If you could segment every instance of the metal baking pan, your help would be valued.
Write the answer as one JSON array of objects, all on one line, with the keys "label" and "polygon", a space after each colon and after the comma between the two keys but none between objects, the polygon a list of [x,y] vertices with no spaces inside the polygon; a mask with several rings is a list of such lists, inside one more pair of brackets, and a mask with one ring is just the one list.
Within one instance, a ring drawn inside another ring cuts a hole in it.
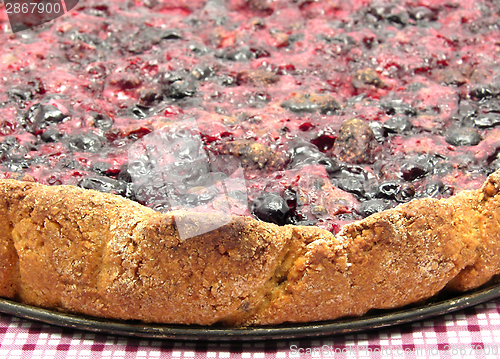
[{"label": "metal baking pan", "polygon": [[138,322],[110,320],[63,313],[30,306],[4,299],[0,299],[0,312],[27,319],[67,328],[96,332],[115,335],[161,339],[219,341],[238,340],[242,341],[293,339],[338,335],[375,329],[418,321],[452,312],[492,300],[500,297],[500,284],[495,282],[475,291],[452,297],[437,297],[425,304],[394,310],[380,310],[371,312],[362,317],[312,323],[292,323],[273,326],[265,326],[241,328],[232,328],[212,326],[177,325],[165,324],[149,324]]}]

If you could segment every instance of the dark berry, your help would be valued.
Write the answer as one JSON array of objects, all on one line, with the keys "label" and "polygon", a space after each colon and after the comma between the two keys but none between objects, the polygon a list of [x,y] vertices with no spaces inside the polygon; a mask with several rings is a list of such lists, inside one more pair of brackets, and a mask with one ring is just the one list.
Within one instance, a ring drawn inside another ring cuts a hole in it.
[{"label": "dark berry", "polygon": [[225,59],[233,61],[246,61],[251,60],[256,58],[256,54],[248,47],[244,46],[236,49],[228,49],[223,51],[219,54],[216,54],[216,56],[225,58]]},{"label": "dark berry", "polygon": [[57,142],[64,136],[55,128],[48,128],[43,131],[43,132],[40,137],[42,141],[49,143],[50,142]]},{"label": "dark berry", "polygon": [[138,119],[143,119],[149,116],[152,109],[151,108],[140,106],[142,105],[136,104],[138,105],[133,106],[130,108],[129,109],[129,113],[133,116]]},{"label": "dark berry", "polygon": [[80,169],[81,167],[80,163],[76,160],[74,159],[62,158],[58,163],[58,167],[62,169],[66,169],[71,170]]},{"label": "dark berry", "polygon": [[94,127],[98,128],[104,131],[109,130],[113,125],[113,121],[108,115],[100,113],[97,113],[92,115]]},{"label": "dark berry", "polygon": [[290,212],[290,209],[287,204],[285,200],[279,194],[273,193],[265,193],[258,197],[252,202],[250,207],[253,214],[258,218],[263,221],[273,223],[280,225],[284,225]]},{"label": "dark berry", "polygon": [[94,190],[107,193],[111,193],[123,196],[126,196],[127,192],[127,184],[107,177],[101,176],[90,176],[81,180],[78,185],[82,188]]},{"label": "dark berry", "polygon": [[44,128],[50,125],[59,123],[63,121],[67,116],[62,113],[58,108],[52,105],[35,104],[30,107],[24,117],[23,126],[27,131],[35,134],[39,134]]},{"label": "dark berry", "polygon": [[399,202],[407,202],[412,199],[413,199],[416,193],[415,187],[413,184],[409,183],[402,183],[401,186],[400,190],[396,196],[396,200]]},{"label": "dark berry", "polygon": [[8,89],[7,94],[12,101],[19,103],[23,103],[29,100],[31,100],[32,96],[32,93],[28,90],[27,90],[20,88],[13,88],[9,90]]},{"label": "dark berry", "polygon": [[421,196],[426,197],[435,197],[441,193],[445,186],[444,185],[441,181],[433,181],[429,183],[428,183],[425,188],[423,192],[422,191]]},{"label": "dark berry", "polygon": [[415,161],[408,161],[403,163],[401,167],[401,174],[405,181],[412,181],[416,179],[421,178],[428,174],[429,170],[426,165]]},{"label": "dark berry", "polygon": [[395,199],[400,190],[400,183],[396,181],[390,181],[382,183],[378,186],[378,190],[377,197],[389,199]]},{"label": "dark berry", "polygon": [[452,145],[457,146],[474,146],[480,143],[482,139],[480,135],[476,129],[468,127],[461,127],[450,131],[446,138],[446,142]]},{"label": "dark berry", "polygon": [[480,85],[471,89],[470,93],[469,91],[470,98],[477,101],[489,98],[495,96],[496,94],[494,90],[491,86],[487,85]]},{"label": "dark berry", "polygon": [[368,200],[361,203],[359,207],[359,210],[364,217],[366,217],[372,215],[372,214],[380,212],[387,209],[390,205],[389,201],[384,200],[380,199],[374,199],[372,200]]},{"label": "dark berry", "polygon": [[120,171],[117,175],[117,180],[128,183],[131,183],[132,181],[132,177],[128,169],[128,164],[127,166],[126,164],[121,166]]},{"label": "dark berry", "polygon": [[359,197],[363,197],[365,193],[363,182],[358,179],[359,178],[351,177],[343,177],[345,178],[340,178],[336,183],[337,187],[347,192],[354,194]]},{"label": "dark berry", "polygon": [[93,134],[87,133],[89,134],[83,134],[74,136],[70,139],[68,143],[68,147],[71,151],[80,152],[86,152],[97,153],[101,149],[102,145],[101,139],[97,136]]},{"label": "dark berry", "polygon": [[397,115],[390,118],[386,121],[382,125],[385,130],[390,133],[402,133],[407,131],[411,129],[412,128],[412,124],[406,115]]},{"label": "dark berry", "polygon": [[437,14],[435,11],[430,9],[430,8],[423,6],[418,6],[413,8],[412,8],[409,13],[410,18],[419,22],[424,21],[435,21],[438,19]]},{"label": "dark berry", "polygon": [[194,83],[188,80],[181,79],[183,80],[179,80],[172,82],[168,88],[167,87],[166,95],[171,98],[176,99],[181,99],[187,97],[193,97],[196,92],[196,87]]},{"label": "dark berry", "polygon": [[326,159],[326,157],[317,147],[310,143],[303,140],[297,139],[290,143],[289,157],[290,159],[288,167],[291,168],[296,168],[305,165],[313,164],[317,164],[321,160]]},{"label": "dark berry", "polygon": [[403,115],[413,117],[417,115],[417,112],[415,108],[414,108],[409,104],[400,100],[391,100],[393,101],[386,102],[382,104],[382,108],[385,109],[387,115]]},{"label": "dark berry", "polygon": [[294,211],[297,205],[297,195],[296,190],[295,190],[291,188],[286,188],[284,192],[283,198],[284,198],[287,204],[291,211],[292,212]]},{"label": "dark berry", "polygon": [[489,128],[494,127],[500,124],[500,114],[498,113],[490,112],[492,113],[488,113],[482,114],[473,119],[475,127],[484,128]]},{"label": "dark berry", "polygon": [[220,85],[228,87],[237,85],[237,81],[236,76],[233,76],[230,74],[221,73],[223,74],[219,74],[216,80]]},{"label": "dark berry", "polygon": [[112,167],[111,166],[109,163],[100,161],[93,164],[92,169],[92,171],[100,175],[107,175],[108,170]]},{"label": "dark berry", "polygon": [[197,80],[203,80],[209,77],[214,75],[216,71],[213,67],[209,66],[203,66],[200,65],[196,66],[191,70],[190,75]]},{"label": "dark berry", "polygon": [[381,143],[385,142],[387,134],[387,130],[383,127],[383,124],[378,121],[370,121],[369,124],[370,129],[371,129],[375,139],[379,142]]},{"label": "dark berry", "polygon": [[158,102],[161,100],[162,96],[159,90],[158,90],[154,88],[147,88],[149,89],[144,89],[140,91],[139,96],[139,106],[144,107],[149,107],[153,106]]},{"label": "dark berry", "polygon": [[342,168],[342,167],[338,161],[333,158],[321,158],[323,159],[319,159],[317,163],[323,166],[329,175],[332,175],[339,172]]},{"label": "dark berry", "polygon": [[330,134],[321,134],[321,135],[311,140],[311,144],[312,142],[320,151],[324,152],[332,148],[334,144],[335,140],[336,137]]},{"label": "dark berry", "polygon": [[6,136],[0,143],[0,156],[2,156],[2,157],[8,153],[11,149],[17,146],[19,146],[18,141],[15,136]]}]

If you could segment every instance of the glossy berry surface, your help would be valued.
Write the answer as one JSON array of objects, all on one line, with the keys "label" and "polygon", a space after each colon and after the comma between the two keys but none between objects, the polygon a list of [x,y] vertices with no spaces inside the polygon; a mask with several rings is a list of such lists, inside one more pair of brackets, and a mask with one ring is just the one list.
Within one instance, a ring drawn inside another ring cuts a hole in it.
[{"label": "glossy berry surface", "polygon": [[[162,211],[183,208],[206,211],[226,203],[226,210],[277,224],[315,225],[337,233],[342,225],[417,198],[446,198],[461,190],[479,187],[487,175],[500,167],[500,59],[499,2],[483,0],[334,1],[255,0],[205,1],[111,1],[83,0],[69,14],[31,30],[10,34],[4,6],[0,6],[0,70],[0,178],[17,178],[21,173],[49,185],[67,184],[117,194]],[[193,123],[189,129],[176,130],[180,122],[189,120]],[[151,152],[161,142],[161,152]]]}]

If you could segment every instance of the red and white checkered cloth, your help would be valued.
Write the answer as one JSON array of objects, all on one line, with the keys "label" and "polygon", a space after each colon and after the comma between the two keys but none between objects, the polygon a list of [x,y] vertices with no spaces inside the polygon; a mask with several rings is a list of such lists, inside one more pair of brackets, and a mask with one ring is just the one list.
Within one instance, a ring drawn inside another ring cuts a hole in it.
[{"label": "red and white checkered cloth", "polygon": [[82,359],[93,358],[176,358],[196,359],[207,358],[211,359],[224,358],[296,358],[302,357],[319,358],[423,358],[500,358],[500,299],[443,316],[421,322],[391,327],[374,331],[331,337],[276,341],[232,342],[218,342],[158,340],[152,340],[130,337],[120,337],[57,327],[5,315],[0,315],[0,359],[31,358],[35,359],[68,358]]}]

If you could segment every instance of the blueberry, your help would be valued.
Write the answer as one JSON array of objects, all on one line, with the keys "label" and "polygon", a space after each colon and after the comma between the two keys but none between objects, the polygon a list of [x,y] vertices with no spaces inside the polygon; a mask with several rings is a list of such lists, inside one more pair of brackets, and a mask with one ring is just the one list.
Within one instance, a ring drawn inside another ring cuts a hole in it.
[{"label": "blueberry", "polygon": [[126,197],[132,197],[131,188],[128,188],[127,184],[117,180],[102,176],[91,176],[82,179],[79,183],[78,186],[82,188],[94,190],[106,193],[111,193],[119,195]]},{"label": "blueberry", "polygon": [[450,131],[446,138],[446,142],[452,145],[457,146],[474,146],[480,143],[482,139],[480,135],[476,129],[468,127],[461,127]]},{"label": "blueberry", "polygon": [[8,89],[7,94],[8,96],[11,100],[20,104],[32,99],[32,95],[31,91],[25,89],[19,88],[13,88],[9,90]]},{"label": "blueberry", "polygon": [[81,167],[80,163],[76,160],[74,159],[62,158],[58,163],[58,167],[62,169],[67,169],[72,170],[77,169],[81,169]]},{"label": "blueberry", "polygon": [[0,143],[0,157],[2,158],[13,148],[20,145],[19,144],[17,138],[13,136],[6,136]]},{"label": "blueberry", "polygon": [[50,142],[57,142],[64,136],[55,128],[48,128],[43,131],[43,132],[40,137],[42,141],[49,143]]},{"label": "blueberry", "polygon": [[63,121],[67,116],[62,113],[56,106],[50,105],[35,104],[30,107],[26,113],[22,122],[23,127],[29,132],[36,134],[41,133],[44,128],[50,125],[59,123]]},{"label": "blueberry", "polygon": [[454,163],[452,163],[449,159],[445,159],[438,162],[434,165],[433,171],[433,175],[444,176],[450,173],[454,170]]},{"label": "blueberry", "polygon": [[437,14],[436,12],[427,7],[423,6],[418,6],[410,10],[409,14],[410,18],[419,22],[422,21],[435,21],[438,19]]},{"label": "blueberry", "polygon": [[279,225],[283,225],[285,224],[290,213],[290,209],[287,204],[285,200],[279,194],[268,192],[270,193],[265,193],[255,199],[251,204],[250,208],[253,214],[262,221],[274,223]]},{"label": "blueberry", "polygon": [[441,193],[444,188],[444,184],[440,181],[433,181],[429,183],[428,183],[424,190],[421,194],[422,197],[434,197]]},{"label": "blueberry", "polygon": [[489,113],[493,112],[500,113],[500,99],[497,97],[493,98],[490,98],[484,99],[478,104],[481,111],[485,113]]},{"label": "blueberry", "polygon": [[117,176],[117,180],[119,180],[123,182],[130,183],[132,182],[132,177],[128,169],[128,165],[126,164],[121,166],[120,171]]},{"label": "blueberry", "polygon": [[94,127],[98,128],[104,131],[109,130],[113,125],[113,121],[108,115],[100,113],[96,113],[92,115]]},{"label": "blueberry", "polygon": [[413,184],[409,183],[402,183],[401,186],[400,190],[397,195],[396,198],[397,201],[402,203],[407,202],[413,198],[415,198],[414,197],[416,193],[415,187]]},{"label": "blueberry", "polygon": [[68,145],[69,150],[77,152],[87,152],[96,153],[102,148],[102,143],[99,137],[93,134],[83,134],[74,136],[69,140]]},{"label": "blueberry", "polygon": [[295,140],[290,144],[290,148],[289,155],[290,161],[288,167],[290,168],[294,168],[305,165],[314,164],[319,163],[317,162],[326,158],[326,157],[317,147],[310,143],[303,140]]},{"label": "blueberry", "polygon": [[400,183],[397,181],[386,181],[388,182],[381,183],[378,187],[377,197],[389,199],[395,199],[400,190]]},{"label": "blueberry", "polygon": [[191,97],[195,95],[196,91],[196,87],[193,81],[187,80],[181,79],[183,80],[178,80],[171,83],[167,89],[166,94],[169,97],[175,99],[181,99],[187,97]]},{"label": "blueberry", "polygon": [[167,29],[169,30],[164,30],[161,34],[161,39],[170,40],[178,40],[182,39],[182,34],[176,29]]},{"label": "blueberry", "polygon": [[170,198],[174,198],[180,204],[184,206],[190,207],[194,207],[211,202],[214,199],[219,195],[218,189],[212,186],[210,187],[204,187],[202,191],[197,192],[193,192],[193,188],[181,188],[177,184],[175,189],[176,190],[175,196],[171,195]]},{"label": "blueberry", "polygon": [[140,91],[139,96],[139,104],[137,104],[141,107],[149,107],[154,106],[157,102],[161,100],[162,96],[160,92],[156,89],[152,88],[147,88],[149,89],[144,89]]},{"label": "blueberry", "polygon": [[480,85],[471,89],[469,93],[470,98],[474,100],[478,101],[492,97],[496,95],[495,91],[494,90],[491,86],[487,85]]},{"label": "blueberry", "polygon": [[105,176],[111,167],[111,166],[109,163],[100,161],[101,162],[96,162],[92,167],[92,171],[100,175],[104,175]]},{"label": "blueberry", "polygon": [[134,116],[135,118],[139,119],[143,119],[149,116],[151,108],[145,107],[138,104],[134,106],[132,106],[129,110],[130,114]]},{"label": "blueberry", "polygon": [[401,174],[405,181],[412,181],[416,179],[421,178],[428,174],[429,170],[424,164],[414,161],[406,161],[401,167]]},{"label": "blueberry", "polygon": [[390,118],[386,121],[382,125],[385,130],[390,133],[402,133],[407,131],[411,129],[412,128],[412,124],[406,115],[397,115]]},{"label": "blueberry", "polygon": [[403,11],[395,11],[385,17],[390,22],[399,25],[403,27],[407,25],[409,18],[407,12]]},{"label": "blueberry", "polygon": [[290,209],[291,212],[294,212],[297,206],[297,195],[296,190],[295,190],[292,188],[286,188],[284,192],[284,193],[283,197],[286,202],[286,203]]},{"label": "blueberry", "polygon": [[385,142],[385,136],[387,135],[387,131],[379,121],[369,121],[369,126],[372,132],[374,137],[377,141],[381,143]]},{"label": "blueberry", "polygon": [[484,128],[489,128],[494,127],[500,124],[500,114],[491,112],[490,113],[482,114],[473,119],[475,127]]},{"label": "blueberry", "polygon": [[329,175],[332,175],[339,172],[342,168],[339,162],[336,160],[332,158],[323,158],[318,160],[318,164],[323,165],[323,166]]},{"label": "blueberry", "polygon": [[224,54],[224,58],[228,60],[235,61],[248,61],[253,59],[257,56],[252,52],[250,48],[246,47],[242,47],[240,48],[228,51]]},{"label": "blueberry", "polygon": [[261,108],[265,106],[271,100],[271,96],[267,93],[263,91],[254,91],[256,92],[251,92],[247,94],[247,96],[246,103],[247,103],[249,107],[256,108]]},{"label": "blueberry", "polygon": [[33,159],[29,157],[28,153],[30,149],[25,146],[21,145],[15,137],[8,136],[0,144],[0,159],[9,170],[13,172],[20,172],[30,167],[33,162]]},{"label": "blueberry", "polygon": [[422,88],[426,88],[427,86],[419,82],[413,82],[409,84],[408,85],[406,88],[407,90],[412,92],[416,92],[422,89]]},{"label": "blueberry", "polygon": [[359,197],[363,197],[365,193],[364,185],[363,184],[358,178],[352,177],[345,177],[339,179],[336,184],[339,188],[345,191],[353,194]]},{"label": "blueberry", "polygon": [[229,74],[223,74],[225,73],[218,75],[216,80],[220,85],[228,87],[237,85],[237,79],[236,77]]},{"label": "blueberry", "polygon": [[382,108],[386,111],[386,114],[391,116],[394,115],[404,115],[408,116],[413,117],[417,115],[417,112],[415,108],[414,108],[409,104],[400,100],[391,100],[393,101],[389,101],[382,104]]},{"label": "blueberry", "polygon": [[372,215],[372,214],[380,212],[389,208],[390,204],[388,201],[380,199],[372,199],[374,200],[370,200],[362,202],[359,207],[359,211],[360,211],[362,215],[366,217]]},{"label": "blueberry", "polygon": [[286,223],[300,226],[315,226],[316,224],[316,222],[312,220],[306,219],[304,219],[299,216],[292,216],[288,218]]},{"label": "blueberry", "polygon": [[209,66],[196,66],[191,70],[190,75],[197,80],[203,80],[209,77],[214,75],[216,71],[213,67]]}]

